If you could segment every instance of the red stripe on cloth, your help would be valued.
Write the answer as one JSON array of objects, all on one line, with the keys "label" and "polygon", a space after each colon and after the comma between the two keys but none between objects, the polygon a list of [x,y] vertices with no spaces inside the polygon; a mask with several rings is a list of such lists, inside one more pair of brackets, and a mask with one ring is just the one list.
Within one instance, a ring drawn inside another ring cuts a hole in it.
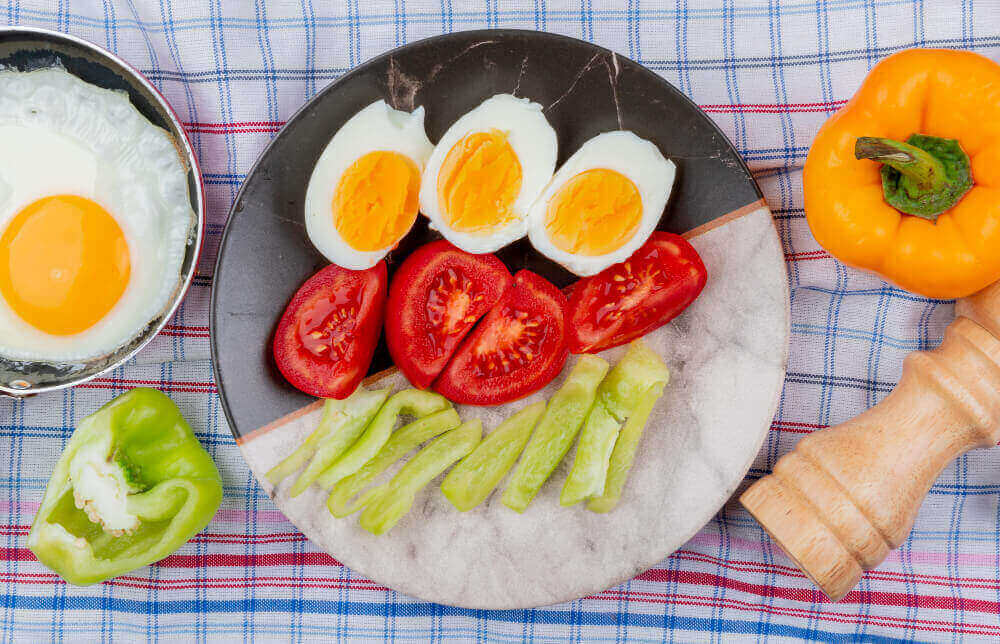
[{"label": "red stripe on cloth", "polygon": [[196,555],[173,554],[153,565],[170,568],[231,567],[295,566],[343,566],[340,562],[324,552],[316,552],[294,553],[286,552],[254,555],[219,553],[211,553]]},{"label": "red stripe on cloth", "polygon": [[159,334],[170,336],[205,338],[209,338],[209,327],[205,326],[181,325],[167,324]]},{"label": "red stripe on cloth", "polygon": [[[699,107],[707,113],[750,113],[769,114],[815,112],[824,112],[838,109],[847,103],[846,99],[827,102],[758,104],[704,104]],[[187,131],[214,134],[275,132],[285,125],[286,121],[245,121],[223,122],[203,122],[191,121],[183,124]]]},{"label": "red stripe on cloth", "polygon": [[[917,573],[905,573],[876,569],[865,573],[865,578],[872,580],[892,581],[898,583],[918,582],[922,584],[953,588],[953,587],[1000,590],[1000,584],[995,579],[970,577],[958,578]],[[719,566],[738,572],[749,572],[757,574],[774,574],[785,577],[804,579],[805,575],[795,567],[759,562],[731,559],[724,560],[704,553],[678,549],[672,556],[684,560],[695,561]]]},{"label": "red stripe on cloth", "polygon": [[148,386],[158,388],[165,391],[176,392],[217,393],[215,383],[199,381],[182,381],[178,380],[168,381],[113,378],[95,378],[90,381],[76,386],[82,388],[107,389],[116,389],[126,387]]},{"label": "red stripe on cloth", "polygon": [[726,598],[709,598],[683,594],[645,593],[634,591],[623,592],[614,590],[609,590],[594,598],[661,604],[672,603],[672,604],[710,607],[722,606],[750,612],[765,612],[773,615],[811,618],[835,623],[852,624],[866,623],[882,626],[938,632],[951,632],[958,630],[964,633],[993,635],[1000,634],[1000,627],[987,624],[969,624],[965,623],[958,625],[951,621],[912,619],[875,615],[860,616],[835,612],[821,612],[816,610],[787,607],[777,607]]},{"label": "red stripe on cloth", "polygon": [[[601,601],[626,601],[657,604],[675,603],[681,605],[712,607],[722,606],[744,611],[763,612],[774,615],[812,618],[828,622],[854,624],[863,622],[895,628],[907,628],[925,631],[944,632],[958,631],[971,634],[1000,635],[1000,627],[987,624],[954,623],[950,621],[901,618],[891,616],[869,615],[864,618],[846,613],[789,607],[778,607],[728,598],[712,599],[680,593],[657,593],[632,590],[625,592],[612,589],[586,598]],[[154,579],[125,575],[103,583],[110,586],[141,589],[193,590],[197,589],[294,588],[365,590],[385,593],[390,589],[365,579],[351,579],[343,580],[323,577],[259,576],[248,579],[243,577]],[[50,573],[0,573],[0,581],[37,585],[60,585],[65,583],[57,575]]]},{"label": "red stripe on cloth", "polygon": [[[130,588],[179,590],[194,589],[241,589],[251,587],[342,589],[382,591],[389,591],[387,588],[365,579],[340,580],[326,577],[281,577],[255,576],[252,580],[241,577],[217,578],[150,579],[124,575],[101,583],[105,585]],[[0,573],[0,581],[12,581],[18,583],[37,585],[65,585],[64,581],[53,573]]]},{"label": "red stripe on cloth", "polygon": [[245,121],[226,123],[188,122],[184,123],[184,127],[190,132],[217,134],[242,133],[267,133],[276,132],[286,123],[283,121]]},{"label": "red stripe on cloth", "polygon": [[775,421],[771,427],[776,430],[794,433],[810,433],[815,430],[824,429],[830,426],[824,425],[783,421]]},{"label": "red stripe on cloth", "polygon": [[784,257],[786,261],[792,262],[797,261],[803,261],[819,259],[829,259],[833,257],[830,254],[822,250],[817,250],[813,251],[809,251],[794,253],[786,253]]},{"label": "red stripe on cloth", "polygon": [[[636,579],[647,581],[688,584],[719,587],[767,597],[776,597],[804,602],[830,603],[819,590],[814,588],[787,588],[771,585],[750,583],[735,579],[726,578],[716,574],[677,570],[653,569],[639,575]],[[943,610],[959,610],[995,614],[1000,611],[1000,602],[980,599],[969,599],[930,595],[917,595],[894,592],[874,592],[853,590],[839,603],[844,604],[865,604],[902,607],[911,606]]]},{"label": "red stripe on cloth", "polygon": [[708,113],[742,113],[765,114],[800,113],[835,111],[846,104],[847,100],[839,100],[829,102],[809,103],[765,104],[723,104],[701,105],[701,109]]}]

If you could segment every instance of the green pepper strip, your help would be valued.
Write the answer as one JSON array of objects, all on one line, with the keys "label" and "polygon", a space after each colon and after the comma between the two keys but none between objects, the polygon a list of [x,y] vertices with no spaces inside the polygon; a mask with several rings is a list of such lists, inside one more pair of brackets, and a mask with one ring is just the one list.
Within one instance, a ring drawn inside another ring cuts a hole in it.
[{"label": "green pepper strip", "polygon": [[524,408],[505,420],[478,445],[475,450],[454,467],[446,476],[441,485],[442,492],[459,511],[466,512],[483,502],[513,466],[525,447],[535,425],[545,409],[545,401],[539,401]]},{"label": "green pepper strip", "polygon": [[123,574],[169,555],[208,524],[222,500],[222,484],[217,468],[169,397],[154,389],[138,388],[119,396],[79,423],[55,467],[28,536],[28,546],[42,563],[73,585],[89,585]]},{"label": "green pepper strip", "polygon": [[595,403],[581,432],[573,466],[561,492],[560,501],[562,505],[572,505],[588,497],[601,495],[605,489],[610,460],[623,421],[632,416],[650,387],[658,383],[666,383],[669,379],[669,371],[661,358],[638,339],[630,345],[624,356],[601,383],[597,391]]},{"label": "green pepper strip", "polygon": [[387,441],[397,420],[400,415],[409,415],[418,419],[428,415],[451,407],[451,403],[439,394],[415,389],[409,389],[397,393],[390,397],[366,428],[364,434],[336,461],[320,475],[316,482],[323,488],[330,489],[335,483],[359,470],[370,460],[375,457]]},{"label": "green pepper strip", "polygon": [[327,502],[327,508],[334,517],[342,518],[350,515],[364,507],[375,495],[376,489],[368,491],[351,504],[351,499],[400,458],[428,440],[456,427],[461,423],[458,413],[453,407],[424,417],[405,426],[394,432],[378,454],[364,465],[360,470],[336,483],[333,487]]},{"label": "green pepper strip", "polygon": [[552,397],[527,446],[505,490],[501,500],[506,506],[518,512],[524,511],[570,448],[594,401],[597,387],[608,371],[609,364],[598,356],[582,355],[562,386]]},{"label": "green pepper strip", "polygon": [[392,528],[412,507],[416,494],[451,465],[471,452],[481,440],[482,430],[481,420],[476,419],[467,422],[435,439],[403,466],[390,482],[373,491],[373,500],[361,511],[360,526],[375,535],[383,534]]},{"label": "green pepper strip", "polygon": [[318,428],[290,455],[265,474],[271,482],[276,484],[302,466],[312,456],[311,462],[298,478],[290,491],[290,496],[296,496],[306,489],[345,451],[355,442],[387,398],[391,390],[387,388],[371,391],[360,388],[344,400],[327,399],[324,404],[323,412]]},{"label": "green pepper strip", "polygon": [[604,490],[609,463],[621,426],[599,401],[593,406],[581,432],[573,465],[560,494],[560,505],[571,506],[589,497],[601,494]]},{"label": "green pepper strip", "polygon": [[669,371],[662,359],[641,340],[636,340],[630,344],[625,354],[609,373],[598,389],[597,399],[617,421],[623,422],[631,415],[641,399],[653,384],[669,382]]},{"label": "green pepper strip", "polygon": [[637,447],[647,421],[657,401],[662,394],[665,383],[657,383],[648,389],[641,397],[636,407],[625,423],[619,435],[612,453],[603,494],[590,500],[587,505],[588,510],[599,513],[609,512],[615,508],[621,496],[633,462]]}]

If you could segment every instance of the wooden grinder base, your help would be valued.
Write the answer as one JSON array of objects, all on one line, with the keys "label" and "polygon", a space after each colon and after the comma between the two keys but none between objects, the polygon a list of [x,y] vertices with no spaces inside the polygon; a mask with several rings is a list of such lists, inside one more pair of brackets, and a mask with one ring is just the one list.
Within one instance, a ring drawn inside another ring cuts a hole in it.
[{"label": "wooden grinder base", "polygon": [[753,484],[739,500],[771,536],[830,599],[838,601],[859,582],[863,572],[879,565],[892,549],[898,548],[908,536],[920,505],[937,476],[951,460],[973,448],[995,446],[1000,440],[1000,282],[956,304],[957,319],[948,327],[942,344],[936,349],[907,356],[898,386],[879,404],[844,424],[810,434],[776,464],[773,473]]}]

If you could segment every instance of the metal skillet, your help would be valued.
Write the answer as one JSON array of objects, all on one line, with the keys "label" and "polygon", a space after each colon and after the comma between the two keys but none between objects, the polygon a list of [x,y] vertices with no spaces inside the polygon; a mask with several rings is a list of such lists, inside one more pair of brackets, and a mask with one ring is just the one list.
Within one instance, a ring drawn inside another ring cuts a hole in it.
[{"label": "metal skillet", "polygon": [[147,326],[130,341],[109,354],[83,362],[73,363],[53,363],[8,360],[0,357],[0,395],[22,397],[78,385],[118,366],[136,354],[162,329],[181,302],[194,275],[201,247],[204,227],[204,197],[197,160],[179,120],[165,99],[147,79],[117,56],[91,43],[73,36],[40,28],[18,27],[0,27],[0,69],[15,69],[25,71],[57,65],[85,81],[103,88],[127,92],[132,103],[145,118],[170,133],[182,162],[187,169],[189,198],[196,218],[185,252],[180,280],[167,304]]}]

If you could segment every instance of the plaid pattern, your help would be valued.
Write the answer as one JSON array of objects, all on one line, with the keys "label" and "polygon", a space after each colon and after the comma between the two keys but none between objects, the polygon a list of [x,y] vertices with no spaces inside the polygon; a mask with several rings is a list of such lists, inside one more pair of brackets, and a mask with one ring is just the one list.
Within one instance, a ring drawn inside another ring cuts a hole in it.
[{"label": "plaid pattern", "polygon": [[[519,27],[564,33],[614,49],[663,75],[712,114],[747,159],[767,196],[786,252],[793,322],[790,366],[780,410],[749,478],[761,477],[803,434],[847,419],[880,400],[895,385],[905,353],[936,345],[952,315],[952,305],[911,295],[836,262],[818,247],[808,230],[802,211],[801,167],[815,131],[855,90],[866,71],[880,58],[907,46],[969,48],[1000,60],[1000,12],[996,0],[937,2],[930,0],[796,0],[627,2],[519,0],[463,4],[455,0],[349,0],[345,3],[94,0],[22,2],[0,2],[0,23],[43,26],[73,33],[115,51],[143,71],[166,95],[187,125],[204,172],[208,199],[207,243],[195,284],[168,328],[132,362],[85,386],[22,402],[0,401],[0,630],[5,641],[172,639],[278,640],[334,638],[489,640],[710,640],[733,639],[995,640],[1000,637],[1000,516],[996,453],[974,452],[948,467],[932,489],[907,542],[840,604],[827,603],[734,502],[678,552],[625,585],[576,602],[530,611],[471,611],[418,602],[359,577],[308,543],[261,492],[238,453],[221,412],[209,362],[207,312],[212,266],[228,209],[249,166],[289,115],[318,90],[352,67],[391,47],[443,32],[486,27]],[[78,420],[112,397],[139,383],[160,387],[177,401],[218,463],[225,479],[224,507],[206,531],[164,562],[104,584],[82,589],[65,585],[35,561],[25,545],[30,522],[56,458]]]}]

